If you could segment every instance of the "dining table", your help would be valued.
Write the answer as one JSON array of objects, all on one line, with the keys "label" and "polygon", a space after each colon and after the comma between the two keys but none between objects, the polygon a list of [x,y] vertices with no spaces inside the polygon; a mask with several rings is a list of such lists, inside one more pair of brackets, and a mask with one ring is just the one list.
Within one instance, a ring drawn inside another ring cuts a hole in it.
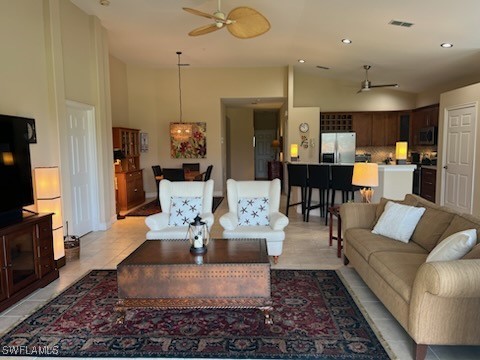
[{"label": "dining table", "polygon": [[[190,170],[190,171],[185,170],[184,174],[185,180],[186,181],[194,181],[198,176],[202,174],[200,171],[194,171]],[[159,176],[155,176],[155,179],[159,181],[163,180],[165,176],[161,175]]]}]

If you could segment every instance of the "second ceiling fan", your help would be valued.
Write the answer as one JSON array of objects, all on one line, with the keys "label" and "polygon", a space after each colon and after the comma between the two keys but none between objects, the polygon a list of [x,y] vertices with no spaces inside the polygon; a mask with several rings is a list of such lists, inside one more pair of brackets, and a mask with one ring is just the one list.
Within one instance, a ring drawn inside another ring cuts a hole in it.
[{"label": "second ceiling fan", "polygon": [[398,87],[398,84],[391,84],[373,85],[368,79],[368,71],[371,67],[371,65],[364,65],[363,67],[365,70],[365,80],[362,81],[360,90],[357,93],[368,91],[372,89],[372,88],[391,87]]},{"label": "second ceiling fan", "polygon": [[199,16],[205,17],[214,20],[214,23],[197,28],[189,32],[189,36],[195,36],[202,35],[219,30],[225,27],[235,37],[243,39],[249,39],[263,34],[270,29],[270,23],[265,17],[256,10],[252,8],[243,6],[235,8],[226,15],[221,10],[221,1],[218,0],[218,6],[216,11],[212,14],[206,13],[195,9],[183,7],[183,10]]}]

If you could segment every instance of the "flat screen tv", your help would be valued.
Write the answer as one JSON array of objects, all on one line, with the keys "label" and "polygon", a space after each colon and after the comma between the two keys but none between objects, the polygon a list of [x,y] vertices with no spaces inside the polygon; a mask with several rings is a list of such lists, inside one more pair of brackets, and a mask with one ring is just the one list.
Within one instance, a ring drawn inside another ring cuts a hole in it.
[{"label": "flat screen tv", "polygon": [[4,226],[22,219],[22,209],[23,207],[34,203],[32,180],[32,175],[27,124],[33,119],[6,115],[0,115],[0,226]]}]

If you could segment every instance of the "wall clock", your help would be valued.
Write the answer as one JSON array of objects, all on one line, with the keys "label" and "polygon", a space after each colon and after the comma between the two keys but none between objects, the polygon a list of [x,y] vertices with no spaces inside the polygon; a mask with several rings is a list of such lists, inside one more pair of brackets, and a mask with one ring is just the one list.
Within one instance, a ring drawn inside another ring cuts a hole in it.
[{"label": "wall clock", "polygon": [[35,124],[35,120],[33,119],[27,119],[27,132],[26,136],[28,143],[37,143],[36,129]]},{"label": "wall clock", "polygon": [[308,123],[301,123],[299,126],[299,128],[300,132],[304,133],[308,132],[309,128],[309,127]]}]

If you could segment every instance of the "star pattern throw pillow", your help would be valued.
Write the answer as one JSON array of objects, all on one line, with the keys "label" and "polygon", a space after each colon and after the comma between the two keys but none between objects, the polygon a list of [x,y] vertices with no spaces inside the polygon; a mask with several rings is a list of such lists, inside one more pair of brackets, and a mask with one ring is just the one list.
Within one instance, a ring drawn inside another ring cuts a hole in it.
[{"label": "star pattern throw pillow", "polygon": [[170,207],[170,211],[169,226],[188,226],[193,220],[196,216],[202,212],[202,197],[171,197]]},{"label": "star pattern throw pillow", "polygon": [[238,202],[238,206],[237,210],[239,225],[242,226],[269,226],[269,199],[265,197],[261,197],[259,198],[240,198]]}]

